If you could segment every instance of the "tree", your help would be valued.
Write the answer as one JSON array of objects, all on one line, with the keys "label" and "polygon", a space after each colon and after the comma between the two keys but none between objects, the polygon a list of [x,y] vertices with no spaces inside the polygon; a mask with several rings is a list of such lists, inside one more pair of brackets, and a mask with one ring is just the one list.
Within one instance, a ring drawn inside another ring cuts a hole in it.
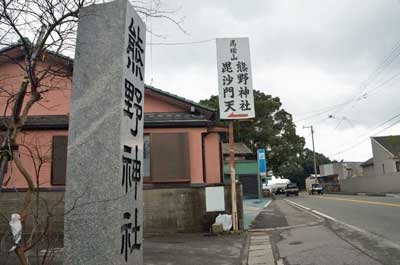
[{"label": "tree", "polygon": [[[66,53],[73,53],[75,45],[77,25],[80,9],[89,5],[95,4],[97,0],[0,0],[0,48],[16,46],[22,51],[22,56],[16,58],[6,53],[1,53],[0,62],[17,65],[20,71],[18,75],[19,82],[17,86],[10,85],[6,82],[8,77],[0,76],[0,97],[5,103],[3,114],[6,130],[4,137],[0,144],[0,189],[3,182],[4,172],[10,160],[12,160],[24,178],[28,188],[24,200],[23,208],[19,209],[22,225],[24,228],[32,208],[33,195],[39,193],[39,184],[33,181],[35,172],[29,172],[20,157],[21,144],[18,137],[27,120],[33,106],[46,101],[46,97],[51,91],[61,89],[57,82],[58,77],[71,77],[72,65],[58,64],[47,64],[48,60],[56,55],[61,56]],[[150,9],[146,2],[134,1],[135,9],[144,16],[167,19],[182,29],[179,22],[173,18],[174,11],[163,11],[160,1],[149,0],[153,3]],[[20,263],[24,265],[28,264],[25,254],[37,242],[33,240],[19,242],[14,251],[19,259]],[[34,157],[36,162],[40,158]],[[39,201],[39,196],[34,197]]]},{"label": "tree", "polygon": [[[305,148],[301,157],[302,163],[304,170],[304,174],[308,176],[314,174],[314,166],[313,155],[313,151],[307,148]],[[335,161],[332,161],[327,157],[320,153],[316,152],[315,154],[316,156],[317,170],[317,174],[319,174],[319,165],[326,164],[334,162]]]},{"label": "tree", "polygon": [[[313,152],[307,148],[304,149],[305,139],[296,134],[296,127],[292,119],[292,115],[283,109],[279,98],[264,94],[263,92],[254,90],[255,112],[255,120],[235,122],[235,127],[234,136],[236,142],[243,142],[251,148],[256,155],[256,148],[270,148],[271,152],[267,152],[267,164],[268,168],[273,170],[274,174],[278,176],[284,176],[297,184],[301,188],[305,188],[305,178],[314,173],[313,158]],[[219,103],[218,96],[213,95],[208,99],[198,102],[215,109],[219,109]],[[316,153],[317,165],[331,163],[330,159],[319,153]],[[225,126],[223,121],[217,121],[221,126]]]},{"label": "tree", "polygon": [[[314,174],[314,168],[313,151],[307,148],[305,148],[298,156],[290,158],[292,159],[284,162],[280,169],[280,174],[288,178],[293,182],[294,182],[301,188],[305,188],[305,179],[310,176]],[[319,175],[319,169],[318,165],[326,164],[334,162],[327,157],[320,153],[316,152],[317,172]]]},{"label": "tree", "polygon": [[[292,119],[292,115],[283,109],[279,98],[268,95],[260,91],[254,90],[255,112],[255,118],[248,121],[235,122],[235,141],[244,143],[252,149],[255,155],[257,148],[270,148],[271,150],[267,155],[268,167],[273,170],[275,174],[282,175],[282,173],[287,172],[287,164],[290,163],[291,167],[296,166],[290,161],[296,161],[297,155],[302,153],[305,141],[304,138],[297,135],[295,125]],[[211,96],[210,99],[201,100],[200,103],[216,109],[218,109],[218,96]],[[221,126],[223,124],[220,120]]]}]

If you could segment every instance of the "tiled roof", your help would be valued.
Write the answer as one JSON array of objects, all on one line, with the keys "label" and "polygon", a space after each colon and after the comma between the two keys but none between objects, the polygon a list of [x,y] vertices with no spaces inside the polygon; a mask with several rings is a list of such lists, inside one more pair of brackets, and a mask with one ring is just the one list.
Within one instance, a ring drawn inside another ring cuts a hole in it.
[{"label": "tiled roof", "polygon": [[[235,148],[235,154],[238,155],[242,155],[251,154],[253,153],[249,147],[248,147],[243,143],[235,143],[234,150]],[[223,143],[222,146],[222,152],[225,156],[226,155],[230,153],[230,150],[229,143]]]},{"label": "tiled roof", "polygon": [[[62,54],[55,52],[54,52],[50,50],[46,50],[47,53],[52,55],[57,58],[67,61],[69,63],[73,63],[74,59],[71,58]],[[14,43],[14,44],[7,46],[4,47],[0,49],[0,54],[3,53],[13,50],[13,49],[22,47],[22,44],[20,43]]]},{"label": "tiled roof", "polygon": [[[38,115],[34,116],[29,116],[25,124],[24,129],[68,129],[68,120],[69,120],[68,116],[64,115],[47,115],[43,116],[41,115]],[[6,128],[4,124],[5,121],[10,119],[10,117],[5,118],[1,117],[0,120],[0,129],[4,130]]]},{"label": "tiled roof", "polygon": [[386,149],[395,156],[400,156],[400,135],[395,135],[391,136],[387,136],[377,137],[373,137],[374,141],[375,140]]},{"label": "tiled roof", "polygon": [[[148,128],[157,127],[206,127],[213,124],[210,120],[206,119],[203,115],[197,115],[189,113],[144,113],[144,126]],[[66,115],[38,115],[36,116],[29,116],[23,129],[68,129],[69,117]],[[4,118],[0,118],[0,129],[4,130],[6,128],[4,124]]]},{"label": "tiled roof", "polygon": [[189,113],[181,112],[171,113],[161,112],[159,113],[145,113],[144,122],[145,127],[149,128],[154,127],[177,127],[181,126],[194,127],[206,127],[209,125],[214,124],[203,115]]},{"label": "tiled roof", "polygon": [[216,110],[207,106],[205,106],[196,102],[193,101],[179,96],[154,87],[149,85],[145,85],[145,88],[153,91],[163,95],[177,99],[177,100],[185,102],[191,105],[196,106],[203,109],[208,111],[215,112]]}]

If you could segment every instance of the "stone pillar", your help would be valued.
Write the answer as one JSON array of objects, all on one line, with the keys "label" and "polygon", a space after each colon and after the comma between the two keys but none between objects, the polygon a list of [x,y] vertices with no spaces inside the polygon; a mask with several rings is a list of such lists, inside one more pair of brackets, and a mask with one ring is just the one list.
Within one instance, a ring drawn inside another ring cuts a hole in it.
[{"label": "stone pillar", "polygon": [[143,213],[142,190],[144,94],[144,72],[145,26],[137,14],[127,0],[119,0],[112,2],[83,8],[80,12],[74,70],[69,131],[65,208],[64,265],[90,265],[143,264]]}]

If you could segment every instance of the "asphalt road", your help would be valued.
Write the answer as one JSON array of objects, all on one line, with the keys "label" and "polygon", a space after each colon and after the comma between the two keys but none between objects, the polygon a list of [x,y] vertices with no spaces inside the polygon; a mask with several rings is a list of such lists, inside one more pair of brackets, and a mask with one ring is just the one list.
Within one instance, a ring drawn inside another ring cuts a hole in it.
[{"label": "asphalt road", "polygon": [[345,223],[367,231],[371,233],[382,237],[396,244],[400,245],[400,231],[399,227],[400,221],[400,198],[365,196],[331,195],[326,194],[321,196],[313,195],[301,195],[298,197],[290,197],[289,200],[327,215]]}]

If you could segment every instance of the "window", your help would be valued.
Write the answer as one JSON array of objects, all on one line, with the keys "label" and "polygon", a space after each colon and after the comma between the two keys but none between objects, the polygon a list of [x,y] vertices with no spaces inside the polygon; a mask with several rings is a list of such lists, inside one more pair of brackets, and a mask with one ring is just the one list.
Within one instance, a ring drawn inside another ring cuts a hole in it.
[{"label": "window", "polygon": [[400,161],[396,161],[396,172],[400,172]]},{"label": "window", "polygon": [[382,165],[382,170],[383,176],[385,173],[385,167],[383,163]]},{"label": "window", "polygon": [[150,168],[151,181],[158,182],[187,181],[190,181],[189,149],[188,142],[188,137],[187,133],[153,133],[150,138],[150,155],[151,155],[149,168]]},{"label": "window", "polygon": [[65,185],[67,160],[67,153],[68,137],[66,136],[53,136],[52,151],[52,157],[51,180],[51,184],[54,185]]}]

